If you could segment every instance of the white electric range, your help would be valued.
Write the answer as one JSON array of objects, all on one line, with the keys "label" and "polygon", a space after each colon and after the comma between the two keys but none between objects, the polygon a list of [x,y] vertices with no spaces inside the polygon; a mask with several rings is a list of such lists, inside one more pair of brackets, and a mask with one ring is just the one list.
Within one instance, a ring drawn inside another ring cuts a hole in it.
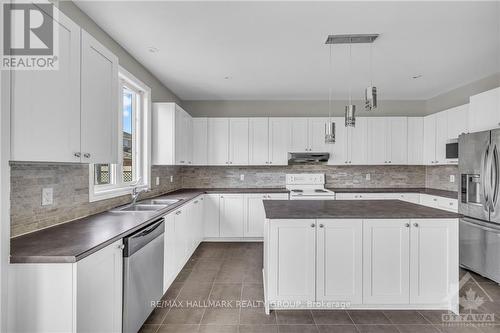
[{"label": "white electric range", "polygon": [[290,200],[335,200],[335,192],[325,189],[325,174],[286,174],[286,187],[290,192]]}]

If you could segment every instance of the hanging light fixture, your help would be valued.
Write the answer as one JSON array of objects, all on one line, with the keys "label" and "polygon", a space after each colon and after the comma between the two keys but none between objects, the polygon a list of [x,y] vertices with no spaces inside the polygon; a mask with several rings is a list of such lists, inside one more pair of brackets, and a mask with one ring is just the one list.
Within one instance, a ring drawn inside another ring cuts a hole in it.
[{"label": "hanging light fixture", "polygon": [[373,78],[372,51],[372,45],[374,44],[370,44],[369,66],[370,76],[370,86],[368,86],[365,90],[365,110],[368,111],[372,111],[372,110],[377,108],[377,89],[373,84]]},{"label": "hanging light fixture", "polygon": [[332,82],[333,78],[332,73],[333,72],[332,67],[332,46],[330,43],[329,50],[329,116],[328,121],[325,125],[325,143],[327,144],[331,144],[335,143],[336,139],[335,134],[335,122],[332,122]]},{"label": "hanging light fixture", "polygon": [[351,93],[352,88],[351,84],[352,80],[352,45],[353,44],[349,43],[349,104],[345,106],[345,127],[355,127],[355,121],[356,123],[355,115],[356,107],[352,102],[352,91]]}]

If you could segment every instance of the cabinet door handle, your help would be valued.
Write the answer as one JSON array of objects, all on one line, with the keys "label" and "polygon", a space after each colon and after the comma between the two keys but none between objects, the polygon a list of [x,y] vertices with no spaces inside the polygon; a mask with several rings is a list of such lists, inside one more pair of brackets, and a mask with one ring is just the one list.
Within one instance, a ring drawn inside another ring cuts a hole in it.
[{"label": "cabinet door handle", "polygon": [[76,152],[75,151],[74,156],[80,158],[81,157],[81,153],[80,152]]},{"label": "cabinet door handle", "polygon": [[310,226],[312,227],[310,228],[314,228],[315,226],[315,224],[313,222]]},{"label": "cabinet door handle", "polygon": [[84,156],[86,158],[90,158],[91,156],[91,154],[89,153],[85,153]]},{"label": "cabinet door handle", "polygon": [[433,201],[437,201],[437,198],[433,198]]},{"label": "cabinet door handle", "polygon": [[322,224],[320,224],[319,227],[322,228],[325,226]]},{"label": "cabinet door handle", "polygon": [[197,204],[198,202],[198,200],[194,201],[194,204]]},{"label": "cabinet door handle", "polygon": [[270,161],[269,164],[272,164],[272,161]]},{"label": "cabinet door handle", "polygon": [[178,211],[174,214],[179,215],[183,212],[182,211]]},{"label": "cabinet door handle", "polygon": [[418,227],[420,225],[417,223],[412,224],[415,226],[413,227]]},{"label": "cabinet door handle", "polygon": [[123,250],[125,247],[125,245],[121,244],[119,246],[118,244],[118,249]]},{"label": "cabinet door handle", "polygon": [[405,227],[409,228],[410,226],[410,224],[409,223],[405,223]]}]

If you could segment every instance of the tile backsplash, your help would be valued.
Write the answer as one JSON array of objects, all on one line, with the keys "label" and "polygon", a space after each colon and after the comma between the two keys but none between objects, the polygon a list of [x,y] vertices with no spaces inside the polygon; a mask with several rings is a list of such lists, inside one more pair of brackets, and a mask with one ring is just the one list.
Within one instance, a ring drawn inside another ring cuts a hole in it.
[{"label": "tile backsplash", "polygon": [[[11,168],[11,236],[15,236],[47,227],[105,211],[120,205],[128,203],[131,199],[130,194],[110,199],[93,202],[89,202],[89,165],[73,164],[23,163],[12,163]],[[181,187],[180,167],[174,166],[153,166],[151,171],[152,179],[152,190],[141,196],[146,197],[155,196]],[[53,205],[41,206],[42,188],[53,188]],[[160,186],[154,186],[156,177],[160,177]],[[174,181],[170,183],[170,175],[174,175]]]},{"label": "tile backsplash", "polygon": [[[293,166],[271,166],[219,167],[215,166],[193,167],[165,166],[153,166],[151,171],[152,179],[152,190],[144,195],[144,198],[154,196],[181,188],[254,187],[285,187],[285,173],[325,173],[328,187],[349,187],[353,188],[376,187],[426,187],[457,191],[458,171],[457,166],[437,166],[433,167],[417,166],[337,166],[315,165],[295,165]],[[130,201],[130,195],[93,202],[88,202],[88,165],[41,163],[12,163],[11,168],[11,235],[15,236],[105,211]],[[53,188],[53,205],[41,206],[41,194],[44,187]],[[449,183],[449,174],[454,174],[456,178],[455,183]],[[160,178],[160,186],[155,185],[156,176]],[[174,177],[171,184],[170,176]],[[239,178],[244,174],[244,180]]]}]

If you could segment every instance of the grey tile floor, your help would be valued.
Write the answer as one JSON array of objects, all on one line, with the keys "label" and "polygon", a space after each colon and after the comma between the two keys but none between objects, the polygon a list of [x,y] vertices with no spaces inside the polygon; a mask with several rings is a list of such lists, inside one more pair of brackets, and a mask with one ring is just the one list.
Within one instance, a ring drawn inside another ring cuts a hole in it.
[{"label": "grey tile floor", "polygon": [[461,278],[470,278],[461,290],[461,294],[467,302],[462,303],[468,308],[460,310],[474,315],[481,314],[494,314],[494,322],[486,321],[448,325],[442,321],[443,311],[386,311],[364,310],[331,310],[327,311],[315,310],[302,310],[272,311],[270,315],[265,315],[263,307],[262,267],[263,253],[262,243],[246,242],[248,243],[202,243],[197,249],[163,297],[163,301],[152,313],[141,329],[140,333],[189,333],[193,332],[204,333],[347,333],[428,333],[451,332],[464,333],[475,332],[479,333],[500,332],[500,287],[496,283],[478,275],[461,270]]}]

